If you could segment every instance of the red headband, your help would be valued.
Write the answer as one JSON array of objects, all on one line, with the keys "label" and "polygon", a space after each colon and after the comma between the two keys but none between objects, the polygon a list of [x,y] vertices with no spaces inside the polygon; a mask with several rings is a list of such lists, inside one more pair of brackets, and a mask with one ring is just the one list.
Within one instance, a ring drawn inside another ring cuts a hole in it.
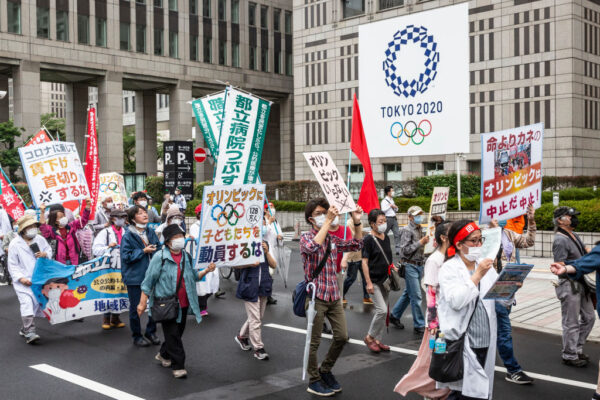
[{"label": "red headband", "polygon": [[475,222],[471,222],[465,226],[458,232],[453,241],[452,245],[448,248],[447,253],[449,257],[453,257],[456,253],[456,249],[455,245],[466,238],[472,233],[480,229]]}]

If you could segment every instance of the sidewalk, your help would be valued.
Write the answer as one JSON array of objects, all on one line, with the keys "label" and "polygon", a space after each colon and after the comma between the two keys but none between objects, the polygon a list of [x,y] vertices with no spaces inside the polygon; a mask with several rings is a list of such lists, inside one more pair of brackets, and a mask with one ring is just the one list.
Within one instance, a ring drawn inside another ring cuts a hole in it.
[{"label": "sidewalk", "polygon": [[[521,262],[529,264],[535,264],[534,268],[525,281],[522,288],[517,292],[516,297],[517,304],[512,310],[510,317],[513,326],[526,329],[554,334],[558,335],[562,335],[560,303],[556,296],[553,284],[558,279],[548,270],[553,259],[545,258],[522,257]],[[600,342],[600,324],[597,320],[594,328],[588,339],[590,341]]]}]

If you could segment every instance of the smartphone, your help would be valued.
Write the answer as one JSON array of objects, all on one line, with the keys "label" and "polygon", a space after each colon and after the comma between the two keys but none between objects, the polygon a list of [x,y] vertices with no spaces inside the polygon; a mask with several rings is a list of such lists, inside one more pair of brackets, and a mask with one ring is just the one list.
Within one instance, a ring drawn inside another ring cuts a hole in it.
[{"label": "smartphone", "polygon": [[30,245],[30,248],[33,252],[35,254],[41,251],[40,250],[40,249],[37,243],[34,243]]}]

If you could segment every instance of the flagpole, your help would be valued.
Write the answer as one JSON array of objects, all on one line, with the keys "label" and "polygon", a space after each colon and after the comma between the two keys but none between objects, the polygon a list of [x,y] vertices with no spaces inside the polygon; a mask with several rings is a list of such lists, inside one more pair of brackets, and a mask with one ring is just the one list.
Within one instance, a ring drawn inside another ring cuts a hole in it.
[{"label": "flagpole", "polygon": [[[347,188],[348,192],[351,196],[350,191],[351,171],[351,156],[352,150],[350,145],[349,151],[348,162],[348,169]],[[348,213],[345,213],[344,230],[344,242],[346,239],[347,233],[347,229]]]}]

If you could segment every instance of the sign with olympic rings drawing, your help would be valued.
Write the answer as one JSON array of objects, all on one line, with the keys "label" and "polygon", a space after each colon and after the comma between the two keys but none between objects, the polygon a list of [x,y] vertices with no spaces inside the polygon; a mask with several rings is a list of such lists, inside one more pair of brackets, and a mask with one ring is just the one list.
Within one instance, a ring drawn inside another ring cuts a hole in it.
[{"label": "sign with olympic rings drawing", "polygon": [[469,54],[468,3],[454,5],[397,17],[359,26],[359,88],[362,119],[369,151],[371,157],[391,157],[445,154],[469,152],[470,129],[469,106]]},{"label": "sign with olympic rings drawing", "polygon": [[115,172],[108,173],[100,174],[99,199],[102,199],[106,197],[110,196],[115,204],[121,204],[128,205],[128,198],[123,176]]},{"label": "sign with olympic rings drawing", "polygon": [[262,238],[261,227],[263,223],[263,217],[265,197],[265,184],[245,184],[243,185],[210,186],[204,187],[203,196],[200,233],[197,242],[196,260],[198,268],[206,268],[212,261],[219,267],[226,266],[231,267],[252,264],[257,261],[264,261],[261,248]]}]

